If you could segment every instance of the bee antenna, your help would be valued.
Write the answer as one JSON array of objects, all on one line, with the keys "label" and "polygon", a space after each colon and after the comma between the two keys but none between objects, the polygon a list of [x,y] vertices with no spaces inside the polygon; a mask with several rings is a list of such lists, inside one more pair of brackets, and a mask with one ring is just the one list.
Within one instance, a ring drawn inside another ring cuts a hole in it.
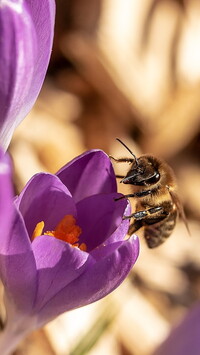
[{"label": "bee antenna", "polygon": [[115,139],[120,142],[129,152],[134,158],[137,166],[138,168],[138,162],[137,158],[133,153],[127,146],[127,145],[118,138]]}]

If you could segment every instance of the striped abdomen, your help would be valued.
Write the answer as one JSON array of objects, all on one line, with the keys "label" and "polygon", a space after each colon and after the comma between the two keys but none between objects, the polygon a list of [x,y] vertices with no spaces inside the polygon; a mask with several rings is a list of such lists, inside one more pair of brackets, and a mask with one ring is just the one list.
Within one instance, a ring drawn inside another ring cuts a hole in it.
[{"label": "striped abdomen", "polygon": [[149,248],[153,248],[158,246],[164,242],[171,234],[175,226],[177,217],[177,210],[174,205],[174,207],[167,217],[160,221],[159,222],[149,225],[145,225],[144,232],[144,236],[146,241]]}]

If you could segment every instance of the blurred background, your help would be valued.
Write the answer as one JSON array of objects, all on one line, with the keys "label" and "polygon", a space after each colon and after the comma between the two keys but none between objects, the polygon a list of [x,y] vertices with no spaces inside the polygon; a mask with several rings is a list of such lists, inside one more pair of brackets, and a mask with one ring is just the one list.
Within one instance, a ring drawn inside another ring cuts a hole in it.
[{"label": "blurred background", "polygon": [[[128,152],[114,139],[118,137],[126,143],[135,154],[150,153],[163,158],[173,167],[178,180],[179,192],[187,217],[191,235],[189,236],[183,222],[179,221],[175,230],[167,242],[156,250],[148,250],[142,238],[140,256],[130,275],[120,287],[106,298],[92,305],[62,315],[42,329],[30,335],[14,354],[19,355],[45,354],[54,355],[98,355],[102,354],[117,355],[151,355],[168,335],[172,327],[180,321],[190,308],[200,297],[200,228],[199,224],[200,210],[200,4],[198,0],[58,0],[54,46],[47,76],[40,95],[32,111],[16,131],[10,147],[10,152],[13,158],[15,169],[14,180],[16,191],[20,192],[24,185],[33,174],[40,171],[47,171],[54,173],[64,164],[87,149],[100,148],[117,158],[127,156]],[[115,166],[117,172],[125,175],[128,164]],[[119,191],[124,192],[120,184]]]}]

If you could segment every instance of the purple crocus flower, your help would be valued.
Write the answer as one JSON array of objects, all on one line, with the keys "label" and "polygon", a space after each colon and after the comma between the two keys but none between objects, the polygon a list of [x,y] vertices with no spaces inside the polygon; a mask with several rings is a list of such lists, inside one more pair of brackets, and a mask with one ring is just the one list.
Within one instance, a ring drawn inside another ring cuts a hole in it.
[{"label": "purple crocus flower", "polygon": [[38,95],[42,85],[49,61],[52,46],[55,11],[55,5],[54,0],[0,0],[0,145],[6,150],[8,146],[15,128],[25,117],[32,107]]},{"label": "purple crocus flower", "polygon": [[0,148],[0,227],[1,225],[0,232],[0,236],[1,244],[4,237],[8,238],[10,231],[12,218],[13,208],[13,202],[12,200],[13,194],[11,176],[11,169],[9,156],[4,154]]},{"label": "purple crocus flower", "polygon": [[[0,264],[1,276],[5,287],[5,291],[8,320],[7,329],[17,328],[23,333],[41,325],[63,312],[83,306],[98,300],[114,290],[125,278],[136,261],[139,251],[138,237],[134,236],[125,240],[129,224],[128,220],[123,218],[124,214],[130,214],[130,207],[128,199],[114,200],[122,195],[117,193],[115,176],[109,157],[101,150],[92,150],[83,154],[65,166],[55,175],[44,173],[37,174],[30,180],[20,195],[15,199],[15,209],[11,232],[0,244]],[[17,330],[12,331],[16,336]]]}]

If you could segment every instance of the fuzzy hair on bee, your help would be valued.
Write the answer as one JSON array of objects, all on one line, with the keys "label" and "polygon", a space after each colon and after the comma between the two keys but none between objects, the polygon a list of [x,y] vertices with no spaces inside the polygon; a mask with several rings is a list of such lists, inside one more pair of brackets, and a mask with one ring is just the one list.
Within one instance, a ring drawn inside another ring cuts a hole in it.
[{"label": "fuzzy hair on bee", "polygon": [[132,220],[129,229],[130,236],[142,227],[144,227],[144,237],[149,248],[154,248],[162,244],[172,233],[175,227],[178,215],[182,218],[188,231],[189,231],[182,204],[181,203],[177,191],[177,185],[174,173],[170,166],[163,160],[151,155],[145,154],[137,158],[129,148],[118,138],[116,139],[128,150],[132,157],[130,158],[120,158],[118,159],[111,157],[115,162],[123,162],[132,163],[130,168],[125,176],[117,175],[115,176],[121,179],[121,183],[130,185],[132,190],[131,194],[124,195],[116,200],[124,198],[136,198],[136,208],[135,212],[128,216],[124,216],[124,219],[128,219]]}]

